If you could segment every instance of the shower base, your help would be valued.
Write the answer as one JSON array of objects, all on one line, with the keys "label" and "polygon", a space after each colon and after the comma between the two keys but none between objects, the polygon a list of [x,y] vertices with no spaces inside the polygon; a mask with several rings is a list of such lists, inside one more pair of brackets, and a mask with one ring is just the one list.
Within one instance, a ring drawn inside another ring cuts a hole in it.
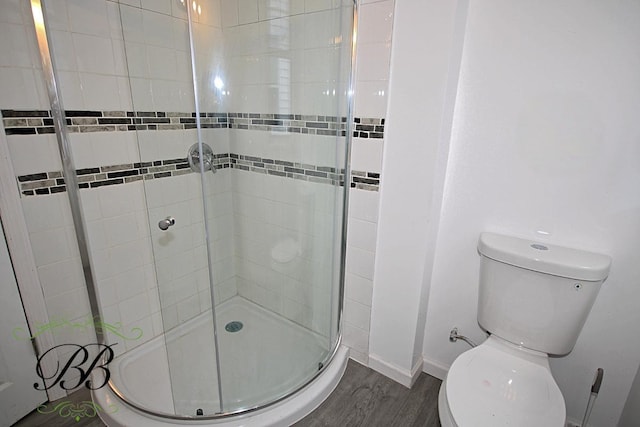
[{"label": "shower base", "polygon": [[[219,403],[211,310],[119,357],[109,365],[113,383],[119,391],[132,405],[125,403],[108,386],[92,391],[93,400],[104,410],[98,414],[108,426],[138,426],[189,425],[236,426],[240,423],[246,426],[288,425],[300,419],[317,407],[336,387],[346,367],[349,351],[343,346],[339,347],[331,363],[312,381],[295,394],[272,405],[240,415],[213,420],[202,420],[195,414],[210,416],[220,411]],[[224,413],[250,409],[301,387],[316,375],[319,362],[327,357],[328,340],[237,295],[217,307],[218,336]],[[186,421],[144,413],[135,406],[159,413],[194,417]],[[234,321],[242,321],[242,329],[231,332],[225,330],[225,325]]]}]

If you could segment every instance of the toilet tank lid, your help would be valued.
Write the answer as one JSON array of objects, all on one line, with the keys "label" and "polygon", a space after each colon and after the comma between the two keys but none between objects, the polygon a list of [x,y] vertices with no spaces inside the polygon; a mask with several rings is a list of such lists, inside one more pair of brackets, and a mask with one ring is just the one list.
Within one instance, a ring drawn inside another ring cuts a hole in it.
[{"label": "toilet tank lid", "polygon": [[478,244],[478,251],[482,255],[500,262],[543,273],[585,281],[600,281],[606,278],[610,270],[611,258],[606,255],[529,240],[495,233],[483,232],[480,236]]}]

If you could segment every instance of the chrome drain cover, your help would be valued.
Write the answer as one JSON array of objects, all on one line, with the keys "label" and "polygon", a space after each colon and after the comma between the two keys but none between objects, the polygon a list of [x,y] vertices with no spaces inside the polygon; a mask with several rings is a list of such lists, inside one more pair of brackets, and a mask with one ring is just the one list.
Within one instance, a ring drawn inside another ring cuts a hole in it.
[{"label": "chrome drain cover", "polygon": [[236,332],[240,331],[243,327],[243,323],[239,321],[231,321],[225,325],[225,330],[228,332]]}]

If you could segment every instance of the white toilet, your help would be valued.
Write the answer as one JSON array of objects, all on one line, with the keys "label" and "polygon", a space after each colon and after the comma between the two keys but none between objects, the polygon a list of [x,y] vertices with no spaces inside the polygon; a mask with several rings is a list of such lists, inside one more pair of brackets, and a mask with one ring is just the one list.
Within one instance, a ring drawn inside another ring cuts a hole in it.
[{"label": "white toilet", "polygon": [[564,355],[572,350],[601,285],[608,275],[611,260],[608,256],[574,249],[538,243],[523,239],[491,233],[482,233],[477,247],[481,257],[478,308],[478,321],[481,327],[491,334],[482,344],[460,355],[453,363],[440,389],[438,405],[442,427],[495,427],[502,426],[525,427],[564,427],[566,419],[564,398],[550,371],[548,354]]}]

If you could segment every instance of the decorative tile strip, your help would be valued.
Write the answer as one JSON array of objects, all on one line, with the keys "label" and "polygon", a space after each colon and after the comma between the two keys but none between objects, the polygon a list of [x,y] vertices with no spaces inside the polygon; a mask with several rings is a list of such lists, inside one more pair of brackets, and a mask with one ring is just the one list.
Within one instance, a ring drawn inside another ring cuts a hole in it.
[{"label": "decorative tile strip", "polygon": [[[200,112],[201,128],[252,130],[331,136],[344,136],[346,132],[346,117],[288,114],[254,113],[226,113]],[[173,112],[66,110],[66,122],[68,131],[72,133],[153,130],[180,130],[196,128],[196,113]],[[4,127],[7,135],[30,135],[54,133],[53,120],[49,110],[2,110]],[[384,137],[384,118],[354,118],[353,129],[353,136],[361,138],[375,138],[380,139]]]},{"label": "decorative tile strip", "polygon": [[344,169],[338,169],[326,166],[318,166],[287,161],[243,155],[231,153],[230,156],[231,167],[236,169],[290,178],[307,181],[344,186]]},{"label": "decorative tile strip", "polygon": [[[139,181],[175,176],[192,173],[186,158],[169,159],[118,165],[113,165],[80,169],[76,170],[77,177],[80,189],[95,188],[105,186],[122,184]],[[23,196],[51,194],[67,191],[61,172],[57,171],[27,175],[18,176],[19,187]],[[216,156],[215,168],[229,167],[229,154],[221,154]]]},{"label": "decorative tile strip", "polygon": [[[164,178],[192,173],[186,158],[178,158],[118,165],[113,165],[80,169],[76,170],[80,190],[106,186],[124,184],[139,181]],[[266,158],[257,157],[232,153],[215,154],[214,167],[218,169],[230,168],[312,182],[344,186],[344,169],[338,169],[327,166],[319,166]],[[65,182],[61,171],[56,171],[17,176],[19,188],[23,196],[29,196],[53,194],[66,191]],[[380,174],[372,172],[351,171],[350,187],[370,191],[378,191],[380,180]]]},{"label": "decorative tile strip", "polygon": [[384,138],[384,132],[385,118],[354,118],[355,129],[353,135],[354,137],[367,138],[373,138],[380,139]]}]

